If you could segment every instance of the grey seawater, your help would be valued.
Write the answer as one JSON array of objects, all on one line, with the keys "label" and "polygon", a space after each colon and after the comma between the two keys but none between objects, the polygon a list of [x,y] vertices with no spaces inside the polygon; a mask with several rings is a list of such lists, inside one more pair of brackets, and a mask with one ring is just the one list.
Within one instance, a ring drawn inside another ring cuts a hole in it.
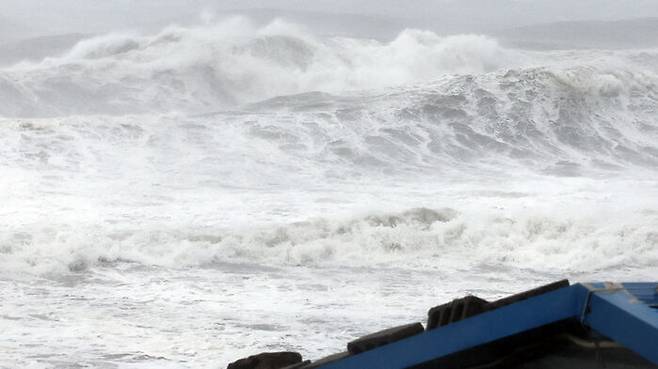
[{"label": "grey seawater", "polygon": [[[220,368],[240,357],[263,351],[290,350],[298,351],[308,358],[319,358],[344,349],[347,342],[355,337],[392,326],[415,321],[425,321],[428,307],[467,294],[473,294],[486,298],[496,298],[564,277],[564,274],[489,265],[464,268],[454,264],[451,268],[411,268],[386,265],[367,267],[322,267],[288,266],[267,267],[242,263],[220,263],[206,268],[173,268],[151,267],[130,264],[102,266],[61,276],[0,280],[4,298],[1,303],[2,349],[0,368]],[[612,271],[577,274],[578,279],[590,280],[598,278],[650,278],[654,271]]]},{"label": "grey seawater", "polygon": [[[376,149],[335,149],[332,137],[320,132],[305,138],[304,149],[289,146],[291,127],[271,128],[269,137],[245,124],[232,124],[235,115],[194,125],[201,118],[159,117],[76,117],[30,122],[10,120],[3,125],[3,180],[0,243],[0,368],[220,368],[235,359],[262,351],[295,350],[312,359],[343,350],[347,341],[364,334],[408,322],[423,321],[429,307],[469,293],[492,299],[565,277],[575,280],[655,280],[658,261],[658,186],[650,166],[629,170],[591,169],[592,173],[565,176],[515,167],[501,177],[503,154],[479,171],[469,166],[439,165],[455,159],[438,156],[433,167],[406,160],[407,156],[375,143]],[[319,118],[313,125],[340,128]],[[630,166],[625,158],[606,156]]]},{"label": "grey seawater", "polygon": [[[50,249],[63,244],[28,245],[27,249],[4,249],[0,309],[2,340],[0,368],[220,368],[240,357],[263,351],[295,350],[312,359],[343,350],[347,341],[364,334],[412,321],[425,321],[428,308],[468,293],[492,299],[569,276],[573,281],[655,279],[658,213],[654,211],[657,187],[651,181],[638,186],[635,181],[622,183],[562,179],[552,185],[558,190],[532,194],[533,186],[526,183],[524,193],[516,187],[498,191],[453,185],[453,190],[409,192],[408,196],[432,203],[459,205],[454,209],[415,208],[398,212],[372,212],[362,217],[306,221],[232,231],[237,234],[208,236],[208,231],[171,239],[155,233],[132,238],[121,249],[123,257],[110,260],[111,250],[95,250],[83,244],[69,253],[58,254]],[[328,193],[319,193],[319,204],[351,204],[347,199],[328,201]],[[389,192],[378,195],[376,203],[394,199]],[[232,247],[240,247],[242,255],[231,254]],[[168,256],[175,247],[180,247],[178,256]],[[90,252],[92,256],[80,257],[80,251]],[[635,197],[638,190],[645,195],[640,200]],[[111,238],[110,246],[121,241]],[[126,250],[142,250],[133,255]],[[396,201],[410,201],[403,196]]]},{"label": "grey seawater", "polygon": [[505,270],[420,270],[390,267],[352,268],[264,267],[246,264],[219,264],[211,268],[174,269],[136,266],[103,267],[62,277],[36,278],[20,281],[3,279],[1,283],[3,294],[1,323],[3,341],[0,368],[218,368],[239,357],[263,351],[295,350],[310,358],[318,358],[344,349],[346,342],[355,337],[394,325],[415,321],[424,321],[427,308],[443,301],[469,293],[486,297],[497,297],[561,277],[557,275]]},{"label": "grey seawater", "polygon": [[[0,69],[0,368],[220,368],[238,358],[262,351],[296,350],[312,360],[344,349],[346,342],[360,335],[425,318],[428,308],[467,293],[494,298],[566,277],[575,280],[655,280],[658,261],[658,90],[656,50],[531,52],[505,49],[489,38],[476,36],[441,37],[430,32],[407,30],[390,43],[343,38],[322,40],[282,26],[256,30],[235,21],[211,27],[171,27],[151,36],[109,35],[83,40],[65,55]],[[231,38],[231,28],[245,33]]]}]

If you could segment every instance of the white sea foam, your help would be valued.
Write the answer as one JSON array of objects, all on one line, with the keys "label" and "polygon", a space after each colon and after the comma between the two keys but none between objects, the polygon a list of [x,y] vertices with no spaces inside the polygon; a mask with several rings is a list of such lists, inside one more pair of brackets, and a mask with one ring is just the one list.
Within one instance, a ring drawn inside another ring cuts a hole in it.
[{"label": "white sea foam", "polygon": [[[355,90],[372,90],[438,80],[447,75],[481,75],[493,72],[517,73],[539,85],[551,83],[550,78],[577,91],[615,99],[629,99],[639,83],[645,87],[656,81],[656,52],[651,50],[618,52],[595,51],[534,53],[501,47],[495,39],[478,35],[441,36],[428,31],[407,29],[388,42],[360,39],[318,37],[298,26],[279,21],[260,27],[253,25],[248,19],[237,17],[198,27],[170,27],[154,35],[128,34],[110,34],[82,40],[64,55],[47,58],[39,63],[27,62],[0,70],[0,115],[16,117],[57,116],[73,114],[116,114],[178,111],[200,113],[224,109],[277,96],[316,91],[338,94]],[[536,75],[536,81],[527,71],[537,67],[545,68],[545,75]]]},{"label": "white sea foam", "polygon": [[276,96],[311,91],[341,92],[347,90],[377,88],[427,80],[446,73],[480,73],[519,64],[519,53],[501,48],[495,40],[483,36],[469,35],[442,37],[428,31],[406,30],[390,42],[342,38],[324,39],[318,38],[296,26],[278,20],[264,27],[256,27],[244,18],[233,18],[210,25],[194,28],[170,27],[155,35],[113,34],[83,40],[64,55],[47,59],[39,63],[20,64],[0,72],[0,93],[4,98],[0,106],[0,114],[16,116],[57,115],[76,113],[116,113],[177,110],[203,112]]},{"label": "white sea foam", "polygon": [[0,367],[214,368],[253,352],[294,348],[313,358],[344,349],[345,340],[412,319],[421,321],[429,306],[470,292],[492,298],[565,276],[577,280],[655,279],[658,262],[658,147],[658,54],[653,50],[532,52],[506,49],[490,38],[476,35],[444,36],[408,29],[391,41],[316,37],[301,27],[280,21],[258,28],[242,17],[196,27],[170,27],[156,34],[111,34],[83,40],[63,55],[0,69],[0,289],[4,292],[0,322],[4,339]]},{"label": "white sea foam", "polygon": [[[77,273],[87,269],[127,262],[176,268],[206,267],[229,262],[241,262],[283,266],[392,266],[427,269],[494,265],[501,268],[522,267],[540,272],[573,274],[629,268],[650,271],[658,261],[658,213],[654,210],[658,204],[658,198],[649,196],[651,189],[634,187],[625,192],[615,189],[587,189],[593,184],[587,181],[572,193],[543,191],[538,193],[494,192],[475,191],[465,200],[452,191],[426,196],[442,202],[451,201],[459,207],[442,209],[417,208],[395,212],[368,212],[359,217],[339,218],[315,218],[286,224],[256,225],[264,220],[252,219],[252,225],[230,226],[208,219],[192,225],[193,220],[209,216],[204,208],[170,211],[164,218],[148,213],[148,218],[112,219],[112,215],[119,217],[121,209],[108,209],[92,223],[81,214],[79,208],[72,208],[81,219],[69,220],[66,209],[49,209],[61,219],[50,219],[45,214],[35,223],[6,225],[0,245],[3,254],[2,269],[5,273]],[[261,209],[243,206],[240,211],[257,213],[289,199],[290,194],[260,198]],[[344,193],[345,198],[332,197],[334,211],[344,212],[359,206],[347,200],[355,194]],[[305,215],[314,213],[313,207],[326,206],[321,198],[308,196],[309,203],[301,206]],[[390,203],[398,208],[405,203],[404,195],[388,194]],[[633,191],[644,190],[644,198],[634,198]],[[156,209],[168,210],[163,204],[149,204]],[[372,189],[373,196],[387,196]],[[612,182],[613,187],[629,185]]]}]

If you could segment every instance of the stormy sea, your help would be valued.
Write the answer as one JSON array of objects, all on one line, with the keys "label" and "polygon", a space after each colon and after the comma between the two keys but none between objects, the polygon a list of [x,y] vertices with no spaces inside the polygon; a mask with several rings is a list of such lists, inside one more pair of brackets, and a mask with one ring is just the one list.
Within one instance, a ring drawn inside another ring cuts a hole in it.
[{"label": "stormy sea", "polygon": [[658,49],[525,49],[506,45],[494,37],[470,34],[445,35],[409,28],[388,39],[317,35],[292,22],[280,21],[259,24],[237,17],[193,26],[170,26],[151,32],[108,33],[84,37],[66,49],[38,60],[5,63],[0,73],[0,368],[144,368],[222,368],[235,359],[264,351],[294,350],[313,360],[344,349],[345,342],[367,333],[409,322],[425,320],[428,308],[469,293],[492,299],[564,278],[576,281],[656,279],[658,260]]}]

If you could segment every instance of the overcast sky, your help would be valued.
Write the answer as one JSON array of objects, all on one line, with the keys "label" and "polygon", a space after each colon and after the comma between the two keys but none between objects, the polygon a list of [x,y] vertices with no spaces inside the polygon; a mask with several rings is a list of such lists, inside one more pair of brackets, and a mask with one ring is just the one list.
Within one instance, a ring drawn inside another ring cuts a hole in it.
[{"label": "overcast sky", "polygon": [[202,12],[224,12],[228,10],[265,8],[326,13],[350,13],[392,19],[412,27],[426,27],[447,32],[477,32],[524,25],[570,20],[606,20],[645,17],[658,17],[658,0],[404,0],[168,0],[1,0],[0,15],[0,35],[6,37],[17,37],[24,34],[37,35],[77,32],[95,33],[113,30],[155,28],[173,22],[188,22],[199,17]]}]

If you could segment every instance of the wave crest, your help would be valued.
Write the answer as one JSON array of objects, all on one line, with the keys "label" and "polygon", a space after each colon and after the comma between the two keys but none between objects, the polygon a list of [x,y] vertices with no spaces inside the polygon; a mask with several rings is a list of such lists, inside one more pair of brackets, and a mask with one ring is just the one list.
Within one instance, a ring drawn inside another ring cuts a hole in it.
[{"label": "wave crest", "polygon": [[62,227],[26,232],[5,233],[0,243],[3,271],[29,273],[69,273],[124,262],[180,268],[218,265],[229,262],[242,262],[271,265],[334,266],[354,267],[403,265],[424,268],[476,268],[489,266],[527,269],[539,272],[572,273],[585,273],[617,268],[621,266],[650,270],[658,260],[658,234],[655,230],[658,214],[644,211],[612,215],[607,211],[587,217],[556,217],[537,212],[519,211],[512,216],[488,212],[460,212],[450,209],[437,210],[418,208],[396,213],[383,213],[342,220],[318,219],[278,226],[263,226],[250,229],[178,229],[116,229],[108,233],[99,229],[75,229]]},{"label": "wave crest", "polygon": [[49,58],[37,64],[22,64],[0,71],[0,95],[11,95],[13,104],[0,104],[0,114],[8,116],[45,116],[95,113],[118,114],[167,111],[206,112],[277,96],[311,91],[340,92],[351,90],[371,89],[430,80],[447,73],[483,73],[514,64],[520,59],[514,52],[500,47],[496,41],[485,36],[465,35],[442,37],[428,31],[406,30],[390,42],[343,38],[319,38],[298,27],[279,20],[263,27],[254,26],[247,18],[234,18],[212,25],[194,28],[170,27],[155,35],[110,34],[81,41],[63,56]]}]

